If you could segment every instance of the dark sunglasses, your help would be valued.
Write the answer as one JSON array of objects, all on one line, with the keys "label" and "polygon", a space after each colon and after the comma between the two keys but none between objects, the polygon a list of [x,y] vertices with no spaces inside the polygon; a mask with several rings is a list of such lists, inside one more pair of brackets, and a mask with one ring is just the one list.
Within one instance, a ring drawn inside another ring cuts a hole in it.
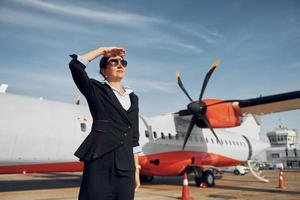
[{"label": "dark sunglasses", "polygon": [[113,66],[116,66],[120,64],[124,67],[128,66],[127,65],[127,61],[125,60],[116,59],[112,59],[107,62]]}]

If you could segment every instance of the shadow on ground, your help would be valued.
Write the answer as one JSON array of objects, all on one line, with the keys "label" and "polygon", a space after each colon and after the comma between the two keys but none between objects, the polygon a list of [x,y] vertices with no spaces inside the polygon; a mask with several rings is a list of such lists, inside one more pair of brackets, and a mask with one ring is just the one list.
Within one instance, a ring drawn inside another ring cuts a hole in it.
[{"label": "shadow on ground", "polygon": [[[49,189],[62,188],[79,187],[81,179],[79,178],[82,176],[78,175],[61,173],[48,173],[46,174],[32,174],[28,175],[33,178],[30,180],[6,180],[0,181],[0,192],[19,191],[31,190],[40,189]],[[43,179],[38,179],[41,178]]]}]

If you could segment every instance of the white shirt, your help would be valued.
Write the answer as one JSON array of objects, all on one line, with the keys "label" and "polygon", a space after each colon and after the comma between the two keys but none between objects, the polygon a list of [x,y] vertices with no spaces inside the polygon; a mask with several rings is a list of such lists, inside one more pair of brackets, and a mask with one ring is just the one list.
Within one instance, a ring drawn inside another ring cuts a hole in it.
[{"label": "white shirt", "polygon": [[[133,90],[128,87],[124,87],[125,91],[122,95],[119,90],[116,88],[110,85],[108,81],[105,81],[112,89],[117,98],[122,106],[126,111],[131,107],[131,102],[129,94],[133,92]],[[77,60],[83,64],[83,65],[87,66],[89,62],[87,59],[82,56],[78,55],[77,56]],[[135,146],[137,147],[133,147],[133,153],[140,153],[142,151],[140,146]]]},{"label": "white shirt", "polygon": [[116,88],[111,85],[110,84],[108,81],[105,81],[107,85],[108,84],[111,87],[114,93],[124,109],[127,111],[130,107],[131,106],[131,102],[129,94],[133,92],[133,90],[128,87],[123,87],[125,91],[123,94]]}]

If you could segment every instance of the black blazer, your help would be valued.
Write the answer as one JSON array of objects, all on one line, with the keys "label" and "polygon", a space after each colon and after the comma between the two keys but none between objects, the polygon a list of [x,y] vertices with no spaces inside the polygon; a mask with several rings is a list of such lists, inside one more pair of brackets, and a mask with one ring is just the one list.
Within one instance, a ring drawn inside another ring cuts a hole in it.
[{"label": "black blazer", "polygon": [[78,157],[81,161],[92,161],[111,151],[115,151],[115,161],[117,169],[131,171],[135,169],[133,154],[133,147],[139,146],[138,113],[138,97],[133,93],[130,94],[131,106],[127,112],[122,106],[109,85],[100,82],[94,79],[90,79],[85,71],[85,67],[81,62],[77,61],[77,55],[71,55],[72,59],[69,65],[72,75],[74,81],[81,93],[85,96],[93,119],[93,123],[91,131],[89,134],[77,150],[74,155]]}]

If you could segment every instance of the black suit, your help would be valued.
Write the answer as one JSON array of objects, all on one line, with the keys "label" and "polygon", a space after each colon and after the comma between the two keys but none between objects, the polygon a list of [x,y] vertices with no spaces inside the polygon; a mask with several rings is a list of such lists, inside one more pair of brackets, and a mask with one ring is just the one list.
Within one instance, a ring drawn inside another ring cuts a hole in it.
[{"label": "black suit", "polygon": [[[133,147],[139,146],[138,117],[138,97],[133,93],[130,94],[131,106],[126,112],[115,95],[109,85],[89,78],[85,71],[85,67],[81,62],[77,61],[77,55],[72,55],[72,60],[69,64],[73,79],[78,88],[86,98],[93,120],[92,130],[74,154],[82,161],[84,161],[84,170],[79,199],[114,199],[109,193],[115,193],[115,190],[120,190],[120,185],[116,184],[120,182],[125,188],[129,186],[129,191],[134,190],[134,174],[135,168],[133,154]],[[109,186],[113,180],[114,189]],[[119,181],[125,179],[125,182]],[[108,197],[104,198],[107,193]],[[129,177],[127,180],[125,177]]]}]

